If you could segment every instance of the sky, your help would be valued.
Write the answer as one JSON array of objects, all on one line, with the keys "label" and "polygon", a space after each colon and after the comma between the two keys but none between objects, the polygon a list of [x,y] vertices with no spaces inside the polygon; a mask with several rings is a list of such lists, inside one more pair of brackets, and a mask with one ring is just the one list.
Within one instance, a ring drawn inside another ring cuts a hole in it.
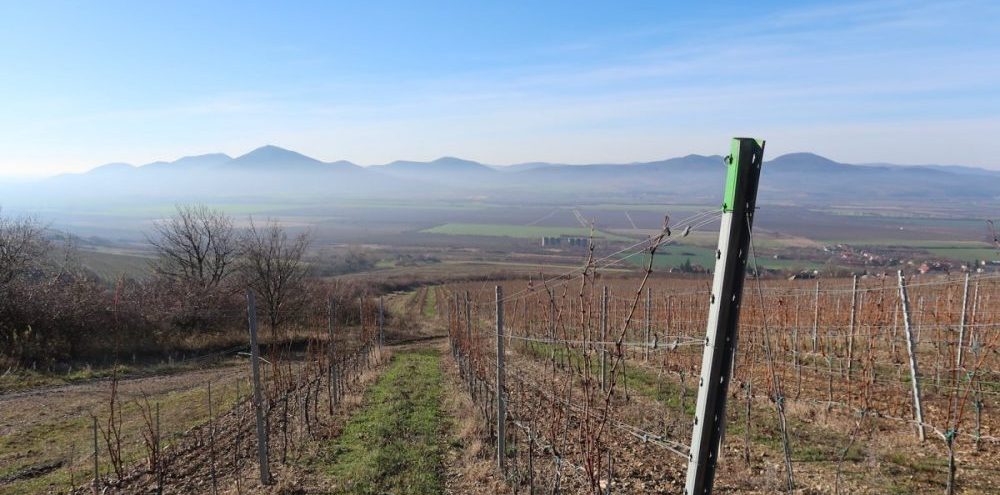
[{"label": "sky", "polygon": [[431,1],[254,2],[0,1],[0,177],[33,177],[81,171],[109,162],[146,163],[217,151],[236,156],[269,143],[328,161],[343,159],[366,165],[401,159],[427,160],[450,155],[495,164],[541,161],[580,163],[647,161],[689,154],[724,154],[731,136],[766,138],[768,156],[806,150],[848,163],[961,164],[1000,169],[995,147],[1000,129],[1000,1],[745,2]]}]

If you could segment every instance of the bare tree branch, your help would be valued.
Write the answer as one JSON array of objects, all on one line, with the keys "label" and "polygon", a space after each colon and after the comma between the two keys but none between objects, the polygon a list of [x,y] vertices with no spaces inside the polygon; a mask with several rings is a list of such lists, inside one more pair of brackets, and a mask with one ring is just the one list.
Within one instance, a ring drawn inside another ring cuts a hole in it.
[{"label": "bare tree branch", "polygon": [[154,234],[147,236],[147,240],[157,252],[158,258],[154,265],[154,269],[157,273],[175,281],[187,284],[199,289],[218,288],[231,273],[234,263],[239,254],[238,239],[231,219],[222,212],[203,205],[179,205],[174,216],[167,220],[154,224]]},{"label": "bare tree branch", "polygon": [[260,306],[264,309],[272,331],[272,337],[276,337],[278,328],[287,318],[289,311],[303,290],[307,266],[302,260],[310,242],[309,236],[306,232],[292,238],[274,219],[269,220],[262,226],[258,227],[251,218],[249,227],[243,238],[244,254],[241,269],[245,284],[260,296]]}]

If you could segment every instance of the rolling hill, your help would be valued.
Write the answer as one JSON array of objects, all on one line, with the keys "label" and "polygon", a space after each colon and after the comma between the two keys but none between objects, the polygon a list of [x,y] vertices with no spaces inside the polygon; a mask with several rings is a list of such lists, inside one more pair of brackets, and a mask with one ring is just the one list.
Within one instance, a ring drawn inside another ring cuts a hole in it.
[{"label": "rolling hill", "polygon": [[[404,199],[460,199],[474,197],[494,202],[573,203],[604,201],[712,203],[720,198],[725,170],[720,156],[691,155],[650,162],[621,164],[605,163],[578,165],[538,162],[507,166],[490,165],[448,156],[430,162],[402,161],[364,167],[345,161],[325,162],[276,146],[263,146],[237,158],[219,153],[180,158],[172,162],[156,162],[139,166],[117,163],[100,166],[82,174],[66,174],[41,180],[0,185],[4,206],[66,208],[95,202],[122,203],[153,199],[171,201],[265,199],[313,201],[325,198]],[[838,203],[911,202],[992,203],[1000,201],[1000,172],[971,167],[932,165],[908,166],[885,164],[857,165],[841,163],[810,153],[791,153],[765,162],[760,195],[761,204],[833,205]]]}]

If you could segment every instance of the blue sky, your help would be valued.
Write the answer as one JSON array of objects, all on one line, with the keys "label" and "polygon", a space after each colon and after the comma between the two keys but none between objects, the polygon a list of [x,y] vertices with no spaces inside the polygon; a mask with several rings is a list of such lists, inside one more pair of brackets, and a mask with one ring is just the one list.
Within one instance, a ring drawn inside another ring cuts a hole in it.
[{"label": "blue sky", "polygon": [[1000,2],[756,2],[752,8],[743,2],[551,2],[110,2],[0,1],[0,176],[34,176],[84,170],[106,162],[144,163],[219,150],[236,156],[266,143],[283,146],[326,160],[346,159],[362,164],[453,155],[498,164],[541,160],[577,163],[642,161],[693,153],[724,153],[733,135],[767,138],[769,155],[810,150],[846,162],[951,163],[1000,168],[995,149],[1000,123]]}]

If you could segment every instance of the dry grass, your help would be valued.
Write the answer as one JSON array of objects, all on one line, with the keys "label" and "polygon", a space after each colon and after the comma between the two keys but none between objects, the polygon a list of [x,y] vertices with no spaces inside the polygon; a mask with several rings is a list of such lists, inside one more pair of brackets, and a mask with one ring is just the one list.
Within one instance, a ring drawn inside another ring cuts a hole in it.
[{"label": "dry grass", "polygon": [[493,453],[493,447],[483,441],[486,435],[485,426],[481,415],[475,413],[477,408],[466,391],[458,374],[457,368],[450,357],[442,360],[446,391],[442,405],[447,417],[451,418],[449,426],[449,448],[446,455],[446,489],[448,494],[491,494],[510,493],[510,489],[497,475]]}]

